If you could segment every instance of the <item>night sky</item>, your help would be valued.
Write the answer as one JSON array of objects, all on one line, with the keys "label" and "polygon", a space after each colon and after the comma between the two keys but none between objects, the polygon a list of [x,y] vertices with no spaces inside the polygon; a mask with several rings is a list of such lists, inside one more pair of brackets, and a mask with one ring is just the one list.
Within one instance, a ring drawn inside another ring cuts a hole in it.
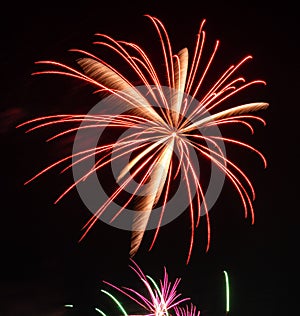
[{"label": "night sky", "polygon": [[[225,67],[250,54],[255,58],[243,68],[243,74],[249,79],[264,79],[268,85],[251,88],[241,96],[241,102],[266,101],[271,106],[258,114],[266,120],[267,125],[255,124],[255,132],[252,136],[246,128],[241,128],[240,137],[261,151],[267,159],[268,166],[266,170],[257,156],[233,148],[229,156],[243,168],[253,183],[257,194],[254,204],[256,219],[254,225],[244,218],[242,204],[231,184],[227,181],[218,200],[210,212],[212,238],[210,251],[205,254],[206,230],[204,220],[197,231],[193,253],[189,266],[185,264],[189,240],[189,218],[187,212],[162,228],[155,247],[148,252],[154,231],[147,231],[140,249],[134,258],[143,270],[157,280],[162,277],[164,265],[171,279],[182,278],[179,291],[196,305],[204,316],[225,315],[225,293],[223,269],[228,272],[231,284],[231,316],[272,316],[293,314],[288,305],[287,274],[283,267],[288,236],[297,222],[290,219],[295,209],[289,209],[287,195],[290,185],[287,174],[288,163],[283,151],[289,150],[292,134],[287,128],[292,126],[283,118],[296,112],[293,100],[293,85],[298,81],[299,61],[292,56],[299,48],[296,38],[296,12],[287,2],[285,8],[267,1],[260,4],[255,2],[223,3],[185,0],[181,4],[153,1],[128,2],[100,1],[88,4],[75,2],[68,4],[50,2],[35,6],[29,3],[21,7],[11,3],[1,13],[1,99],[1,122],[2,162],[1,183],[2,197],[0,238],[1,242],[0,316],[97,315],[93,308],[99,307],[109,315],[119,314],[116,308],[100,290],[106,288],[101,281],[137,288],[141,285],[129,266],[130,232],[120,230],[98,221],[85,240],[79,244],[81,229],[91,215],[75,190],[54,206],[53,202],[73,180],[71,173],[63,175],[53,171],[24,187],[23,183],[44,167],[72,151],[72,137],[54,143],[45,143],[47,136],[51,135],[51,129],[26,134],[15,126],[29,119],[43,115],[65,113],[87,113],[97,99],[88,87],[75,80],[52,76],[30,76],[33,72],[42,69],[33,63],[39,60],[55,60],[74,65],[74,56],[67,50],[71,48],[89,49],[96,32],[137,43],[155,55],[155,46],[152,42],[156,34],[151,24],[143,15],[150,14],[160,19],[167,28],[175,52],[186,46],[192,50],[200,22],[205,18],[207,38],[211,48],[217,38],[222,42],[216,67]],[[118,295],[130,312],[134,312],[135,305]],[[64,304],[74,304],[74,310],[65,309]],[[236,135],[237,130],[228,128],[228,135]],[[105,58],[109,61],[110,55],[106,53]]]}]

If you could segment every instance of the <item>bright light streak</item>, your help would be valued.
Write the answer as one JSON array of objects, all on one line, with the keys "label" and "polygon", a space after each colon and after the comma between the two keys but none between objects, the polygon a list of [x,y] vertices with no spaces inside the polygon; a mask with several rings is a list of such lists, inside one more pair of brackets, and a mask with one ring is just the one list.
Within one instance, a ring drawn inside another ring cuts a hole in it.
[{"label": "bright light streak", "polygon": [[226,313],[229,313],[230,307],[230,295],[229,291],[230,293],[229,286],[229,280],[228,273],[225,271],[223,271],[225,276],[226,293]]},{"label": "bright light streak", "polygon": [[103,311],[98,308],[95,308],[95,310],[103,316],[107,316]]},{"label": "bright light streak", "polygon": [[107,295],[116,303],[120,310],[123,314],[124,316],[128,316],[128,315],[126,311],[120,302],[110,293],[102,289],[101,292],[105,293]]}]

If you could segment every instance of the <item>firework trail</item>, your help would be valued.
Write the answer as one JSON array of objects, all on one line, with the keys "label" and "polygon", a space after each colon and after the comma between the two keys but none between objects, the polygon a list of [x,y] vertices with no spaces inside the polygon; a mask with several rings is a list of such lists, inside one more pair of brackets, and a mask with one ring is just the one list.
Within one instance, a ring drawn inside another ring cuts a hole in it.
[{"label": "firework trail", "polygon": [[[179,284],[181,280],[180,278],[176,278],[173,284],[169,280],[169,278],[166,269],[164,269],[164,275],[162,280],[159,280],[159,284],[154,281],[154,279],[147,275],[146,276],[136,262],[131,259],[132,265],[129,266],[135,273],[141,281],[145,288],[148,295],[145,295],[140,292],[128,287],[119,287],[110,283],[106,281],[102,281],[107,285],[108,285],[112,288],[117,290],[129,298],[136,303],[146,311],[147,311],[147,315],[160,316],[169,315],[169,311],[173,309],[177,306],[189,300],[189,298],[180,298],[181,294],[176,292]],[[111,295],[108,291],[106,294]],[[125,314],[124,310],[123,312],[124,316]]]},{"label": "firework trail", "polygon": [[[112,299],[117,306],[124,316],[128,316],[128,313],[127,312],[117,298],[110,293],[104,290],[100,290]],[[101,310],[97,308],[96,311],[97,311],[103,315],[105,315],[105,316],[107,315],[103,314],[103,310],[102,312]]]},{"label": "firework trail", "polygon": [[[35,118],[18,126],[29,126],[28,132],[44,127],[61,125],[66,126],[65,130],[54,135],[51,140],[87,129],[108,128],[130,130],[130,134],[111,143],[98,145],[72,154],[50,165],[26,182],[27,184],[51,169],[70,162],[63,172],[77,166],[95,156],[95,164],[60,195],[57,202],[78,185],[103,168],[112,164],[117,164],[118,160],[135,151],[135,156],[124,166],[117,178],[118,187],[98,209],[84,227],[83,238],[108,208],[133,182],[133,178],[139,177],[139,180],[130,196],[111,220],[114,221],[131,202],[135,201],[135,216],[132,222],[131,257],[138,251],[152,211],[160,201],[162,205],[161,212],[155,231],[154,237],[149,250],[153,247],[163,220],[170,195],[172,183],[180,174],[183,176],[191,224],[190,242],[187,257],[187,264],[190,259],[193,247],[195,230],[199,224],[201,215],[205,215],[207,226],[207,250],[209,249],[210,235],[209,207],[205,198],[205,190],[197,174],[197,162],[191,158],[193,150],[206,161],[220,170],[230,181],[240,197],[246,218],[249,214],[254,222],[253,202],[255,195],[253,185],[242,169],[235,163],[227,158],[220,142],[228,143],[250,150],[259,156],[266,168],[266,161],[262,153],[248,144],[236,139],[201,133],[199,129],[208,131],[213,127],[230,124],[243,125],[253,131],[252,121],[259,121],[265,124],[263,119],[248,113],[268,108],[268,104],[264,102],[257,102],[233,106],[227,109],[221,108],[239,93],[255,85],[266,84],[261,79],[248,82],[237,74],[241,67],[253,58],[247,56],[221,73],[215,82],[209,85],[206,80],[219,46],[219,40],[215,45],[206,63],[203,54],[206,38],[204,29],[205,19],[200,25],[193,54],[190,59],[187,47],[174,54],[168,34],[162,22],[155,17],[146,15],[154,26],[160,41],[164,67],[162,76],[161,69],[157,69],[146,52],[141,47],[134,43],[116,40],[106,34],[96,34],[97,40],[94,44],[109,49],[123,61],[131,74],[135,74],[140,84],[146,90],[145,94],[115,67],[90,52],[78,49],[70,49],[76,53],[80,53],[82,57],[77,60],[82,69],[78,70],[56,61],[39,61],[35,64],[48,66],[49,70],[38,71],[33,74],[56,74],[78,79],[95,87],[95,93],[107,93],[118,100],[116,107],[123,111],[121,114],[106,114],[84,115],[65,114]],[[75,122],[81,126],[67,127]]]},{"label": "firework trail", "polygon": [[228,315],[230,310],[230,290],[228,273],[225,271],[223,271],[225,276],[226,293],[226,315]]}]

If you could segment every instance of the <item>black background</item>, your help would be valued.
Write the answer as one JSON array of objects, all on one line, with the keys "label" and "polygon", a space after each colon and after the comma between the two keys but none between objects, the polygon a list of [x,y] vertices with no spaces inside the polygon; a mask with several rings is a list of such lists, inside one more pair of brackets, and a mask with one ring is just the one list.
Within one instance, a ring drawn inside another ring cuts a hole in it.
[{"label": "black background", "polygon": [[[90,48],[94,33],[101,32],[116,38],[135,42],[156,54],[152,39],[156,35],[151,24],[143,15],[150,14],[160,19],[167,28],[175,51],[187,46],[192,49],[200,21],[207,19],[206,30],[209,43],[219,38],[221,43],[217,65],[225,67],[249,54],[255,56],[242,72],[251,79],[264,79],[268,86],[249,89],[243,101],[267,101],[271,106],[259,115],[267,121],[266,127],[257,124],[254,135],[241,131],[241,136],[265,155],[269,165],[265,170],[257,156],[233,150],[231,156],[246,171],[253,183],[257,194],[254,204],[256,219],[254,226],[243,218],[242,206],[232,186],[227,182],[217,203],[211,211],[212,240],[209,252],[205,253],[206,235],[205,224],[197,231],[194,249],[189,266],[185,265],[189,239],[189,222],[187,212],[162,229],[153,251],[147,252],[153,233],[147,232],[141,248],[134,259],[146,273],[157,279],[161,278],[165,265],[172,280],[181,276],[180,291],[191,299],[204,316],[225,315],[224,270],[228,271],[231,283],[231,315],[288,315],[292,312],[288,303],[288,274],[284,268],[286,260],[287,236],[296,224],[296,205],[288,206],[295,186],[290,184],[288,155],[295,153],[291,120],[297,113],[299,105],[296,101],[299,63],[295,57],[298,49],[296,10],[285,1],[284,5],[265,2],[206,2],[202,1],[164,2],[149,1],[131,2],[98,1],[93,3],[59,3],[49,2],[21,5],[9,2],[1,11],[1,134],[2,162],[1,183],[2,197],[1,220],[1,261],[0,316],[89,315],[96,315],[94,308],[99,307],[110,315],[117,315],[118,311],[99,289],[104,288],[101,281],[106,280],[119,285],[138,287],[140,283],[128,266],[130,232],[118,230],[99,221],[84,241],[79,244],[80,230],[90,215],[75,191],[55,206],[53,201],[72,180],[71,174],[64,176],[51,172],[25,187],[23,183],[42,168],[70,151],[71,139],[53,143],[45,143],[47,131],[27,134],[21,129],[15,129],[16,125],[28,119],[42,115],[71,112],[86,113],[95,100],[87,87],[71,79],[48,76],[30,76],[40,68],[33,62],[44,59],[57,60],[71,64],[75,61],[68,48]],[[129,311],[134,313],[134,305],[124,300]],[[65,309],[63,304],[74,304],[74,310]]]}]

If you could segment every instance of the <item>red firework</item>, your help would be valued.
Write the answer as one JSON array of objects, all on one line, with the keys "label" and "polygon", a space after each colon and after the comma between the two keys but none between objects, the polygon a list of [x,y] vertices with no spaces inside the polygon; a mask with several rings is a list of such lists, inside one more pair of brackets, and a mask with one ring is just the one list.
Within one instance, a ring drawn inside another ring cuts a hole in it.
[{"label": "red firework", "polygon": [[[139,197],[135,207],[136,214],[132,224],[131,257],[137,252],[148,224],[150,214],[160,200],[162,204],[160,215],[150,249],[152,249],[158,234],[169,199],[172,181],[177,177],[179,173],[183,176],[191,224],[191,235],[187,259],[189,263],[193,247],[195,230],[199,224],[201,215],[200,208],[204,209],[208,232],[207,251],[210,243],[210,230],[209,211],[203,186],[197,174],[196,162],[191,157],[193,151],[221,171],[230,181],[240,197],[246,217],[250,214],[254,223],[253,201],[255,197],[253,185],[242,169],[235,163],[227,158],[220,142],[233,144],[256,153],[262,160],[266,168],[266,161],[262,153],[250,145],[239,140],[209,133],[210,129],[227,124],[245,125],[253,132],[251,121],[256,120],[265,124],[264,119],[247,113],[268,108],[268,104],[264,102],[248,103],[217,111],[220,107],[239,93],[254,85],[265,84],[261,79],[248,82],[237,74],[241,67],[253,57],[247,56],[221,73],[216,81],[210,84],[205,82],[219,46],[217,40],[207,63],[202,60],[206,37],[204,29],[205,19],[200,25],[193,54],[190,60],[187,47],[180,50],[178,54],[174,54],[168,34],[162,22],[155,17],[147,15],[159,36],[163,58],[163,77],[158,74],[162,72],[152,63],[148,54],[138,44],[116,40],[104,34],[96,34],[97,40],[93,44],[108,48],[125,62],[130,73],[134,73],[146,92],[145,95],[120,71],[108,62],[89,52],[77,49],[70,50],[83,56],[78,60],[79,70],[62,63],[54,61],[39,61],[35,64],[54,67],[54,69],[40,71],[33,74],[56,74],[78,79],[95,87],[95,93],[105,92],[117,99],[123,112],[119,114],[91,114],[83,115],[66,114],[41,117],[26,122],[18,126],[29,126],[28,132],[45,127],[78,123],[80,126],[73,128],[66,127],[64,131],[54,135],[50,140],[86,129],[115,128],[130,130],[130,134],[114,142],[103,144],[74,153],[50,165],[26,182],[27,184],[51,169],[70,161],[68,167],[63,169],[64,172],[92,157],[96,157],[94,165],[61,194],[56,202],[81,183],[101,169],[138,150],[138,154],[121,170],[117,180],[120,185],[99,208],[84,227],[82,239],[108,208],[133,182],[133,178],[139,177],[139,181],[131,195],[114,215],[112,220],[116,219],[135,198]],[[199,133],[199,129],[208,131],[204,134]],[[177,163],[174,162],[175,151],[177,155]],[[146,191],[144,186],[150,182]],[[207,88],[203,91],[204,81]]]}]

